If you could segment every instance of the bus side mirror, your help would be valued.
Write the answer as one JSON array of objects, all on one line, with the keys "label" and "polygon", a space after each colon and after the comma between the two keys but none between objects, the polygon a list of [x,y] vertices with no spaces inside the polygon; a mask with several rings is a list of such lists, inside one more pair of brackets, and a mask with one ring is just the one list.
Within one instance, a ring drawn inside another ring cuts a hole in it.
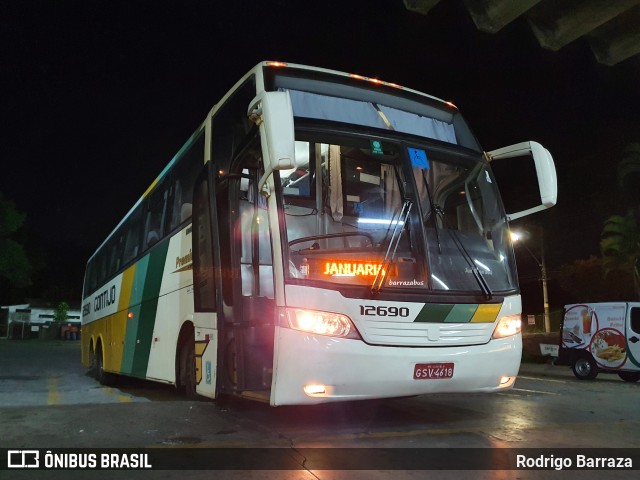
[{"label": "bus side mirror", "polygon": [[292,104],[289,93],[285,92],[264,92],[255,97],[250,104],[248,111],[249,118],[259,126],[263,153],[265,160],[265,173],[269,174],[274,170],[282,170],[295,168],[295,139]]},{"label": "bus side mirror", "polygon": [[[498,182],[507,212],[508,219],[511,221],[554,206],[557,201],[557,178],[554,162],[550,152],[537,142],[530,141],[516,144],[488,152],[487,156],[491,164],[492,171]],[[520,159],[515,162],[501,162],[501,160],[517,157]]]}]

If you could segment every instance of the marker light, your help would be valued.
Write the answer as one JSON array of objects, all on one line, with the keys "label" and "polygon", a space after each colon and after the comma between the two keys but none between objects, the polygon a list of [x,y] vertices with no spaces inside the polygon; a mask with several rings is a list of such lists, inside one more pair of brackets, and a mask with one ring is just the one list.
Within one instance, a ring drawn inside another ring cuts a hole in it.
[{"label": "marker light", "polygon": [[501,317],[497,324],[493,333],[492,338],[495,339],[502,338],[518,334],[521,332],[521,316],[518,314],[514,315],[510,315]]},{"label": "marker light", "polygon": [[348,76],[351,78],[358,80],[367,81],[374,84],[387,86],[399,89],[403,89],[403,87],[397,84],[384,81],[376,78],[372,78],[356,74],[349,74]]},{"label": "marker light", "polygon": [[287,314],[288,326],[293,329],[315,334],[337,337],[360,339],[359,335],[353,326],[351,320],[345,315],[328,312],[319,311],[294,308],[286,308]]},{"label": "marker light", "polygon": [[266,65],[273,67],[284,67],[288,66],[288,64],[284,62],[274,61],[269,61],[265,63],[267,64]]}]

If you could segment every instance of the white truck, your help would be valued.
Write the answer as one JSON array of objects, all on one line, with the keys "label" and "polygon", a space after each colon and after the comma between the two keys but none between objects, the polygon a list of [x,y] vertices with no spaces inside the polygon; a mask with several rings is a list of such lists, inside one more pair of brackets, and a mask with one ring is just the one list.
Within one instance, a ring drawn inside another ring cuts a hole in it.
[{"label": "white truck", "polygon": [[576,377],[581,380],[594,379],[599,372],[616,373],[625,381],[634,382],[640,380],[640,302],[609,302],[605,303],[590,303],[566,305],[561,329],[559,354],[555,364],[570,365]]}]

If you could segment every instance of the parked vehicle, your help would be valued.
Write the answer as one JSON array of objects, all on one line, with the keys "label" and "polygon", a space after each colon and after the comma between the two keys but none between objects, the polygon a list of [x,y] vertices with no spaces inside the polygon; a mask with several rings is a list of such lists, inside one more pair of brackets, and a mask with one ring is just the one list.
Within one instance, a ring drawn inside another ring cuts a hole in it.
[{"label": "parked vehicle", "polygon": [[561,330],[559,354],[556,364],[571,366],[576,378],[583,380],[595,379],[599,372],[616,373],[625,381],[634,382],[640,380],[640,302],[609,302],[566,305]]}]

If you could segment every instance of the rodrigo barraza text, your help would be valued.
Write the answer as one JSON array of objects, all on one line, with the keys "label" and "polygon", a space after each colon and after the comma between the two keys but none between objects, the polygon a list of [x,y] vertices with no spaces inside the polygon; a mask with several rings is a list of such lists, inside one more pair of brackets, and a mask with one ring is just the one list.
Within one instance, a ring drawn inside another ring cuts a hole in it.
[{"label": "rodrigo barraza text", "polygon": [[530,456],[518,454],[516,457],[516,468],[544,469],[552,469],[556,470],[571,469],[633,469],[633,463],[632,459],[627,457],[595,457],[577,454],[575,458],[567,457],[557,457],[553,455],[548,455]]}]

